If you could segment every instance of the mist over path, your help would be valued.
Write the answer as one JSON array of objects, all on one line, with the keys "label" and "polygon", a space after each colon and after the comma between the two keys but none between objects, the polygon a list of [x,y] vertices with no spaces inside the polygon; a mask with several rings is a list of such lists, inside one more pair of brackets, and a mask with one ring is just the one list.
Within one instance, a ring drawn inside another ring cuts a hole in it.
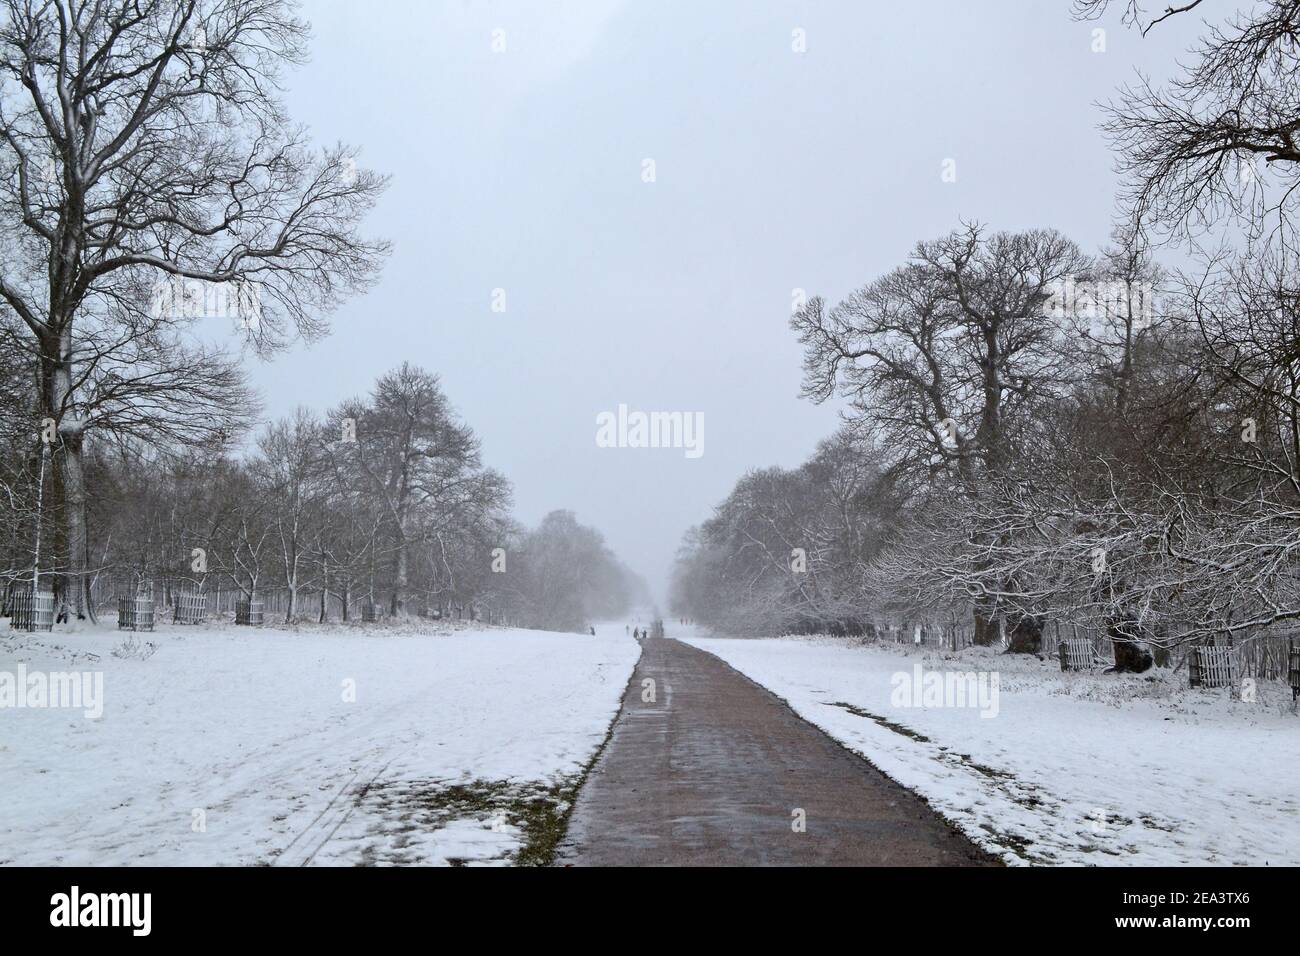
[{"label": "mist over path", "polygon": [[[995,865],[977,847],[947,824],[919,798],[797,716],[781,700],[708,653],[667,637],[644,640],[642,655],[626,691],[613,734],[577,798],[568,833],[556,857],[558,865]],[[802,816],[807,830],[797,833],[794,824]],[[668,633],[689,630],[668,625]]]}]

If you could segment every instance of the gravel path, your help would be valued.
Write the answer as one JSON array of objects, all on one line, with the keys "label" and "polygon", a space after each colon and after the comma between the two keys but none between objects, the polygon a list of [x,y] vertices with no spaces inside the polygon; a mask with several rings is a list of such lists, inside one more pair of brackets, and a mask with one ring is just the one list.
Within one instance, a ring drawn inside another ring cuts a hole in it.
[{"label": "gravel path", "polygon": [[[997,865],[916,796],[794,714],[784,702],[710,654],[671,639],[649,639],[629,685],[612,736],[577,799],[567,835],[557,854],[558,865]],[[795,829],[802,817],[804,833]]]}]

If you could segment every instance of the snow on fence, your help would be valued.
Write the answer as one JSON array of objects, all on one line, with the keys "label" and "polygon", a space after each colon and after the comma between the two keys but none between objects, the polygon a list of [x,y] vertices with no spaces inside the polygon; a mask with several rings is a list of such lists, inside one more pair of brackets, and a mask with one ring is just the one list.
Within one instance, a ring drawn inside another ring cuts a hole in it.
[{"label": "snow on fence", "polygon": [[34,594],[29,588],[18,588],[12,595],[10,625],[12,629],[31,632],[38,631],[52,631],[55,614],[55,599],[52,591],[39,591]]},{"label": "snow on fence", "polygon": [[1057,647],[1062,671],[1092,671],[1098,666],[1092,641],[1087,638],[1072,637],[1062,640]]},{"label": "snow on fence", "polygon": [[118,603],[118,630],[147,631],[154,631],[155,611],[153,598],[139,595],[121,596]]},{"label": "snow on fence", "polygon": [[1189,686],[1194,687],[1202,687],[1211,688],[1232,686],[1232,648],[1224,646],[1199,646],[1192,649],[1189,661]]},{"label": "snow on fence", "polygon": [[1294,642],[1294,637],[1288,633],[1265,632],[1261,634],[1249,636],[1234,646],[1234,660],[1237,665],[1240,676],[1249,676],[1262,679],[1278,680],[1285,679],[1288,668],[1288,656]]},{"label": "snow on fence", "polygon": [[[1300,632],[1278,627],[1255,630],[1235,635],[1231,644],[1215,645],[1231,651],[1231,669],[1236,678],[1249,677],[1266,680],[1290,681],[1292,655],[1300,643]],[[1043,652],[1059,654],[1061,642],[1079,640],[1091,646],[1092,669],[1111,666],[1113,643],[1099,622],[1073,622],[1062,620],[1049,622],[1042,636]],[[974,645],[974,629],[961,618],[923,621],[923,642],[956,652]],[[873,621],[868,639],[897,643],[914,643],[916,624],[912,621],[884,618]],[[1194,648],[1186,643],[1167,643],[1153,633],[1150,645],[1158,666],[1172,666],[1185,658],[1190,662]],[[1170,624],[1168,632],[1177,633],[1181,628]],[[1067,666],[1062,670],[1075,670]]]},{"label": "snow on fence", "polygon": [[264,602],[259,599],[237,600],[235,608],[235,621],[236,625],[253,626],[261,626],[264,622]]},{"label": "snow on fence", "polygon": [[[870,621],[863,639],[913,645],[934,646],[954,652],[975,646],[975,631],[968,618],[951,617],[946,619],[925,618],[918,623],[915,619],[881,618]],[[1042,636],[1042,653],[1051,654],[1064,640],[1080,640],[1093,646],[1088,656],[1100,666],[1106,666],[1108,640],[1099,644],[1097,639],[1079,636],[1080,631],[1087,633],[1088,628],[1072,627],[1053,620],[1044,630]],[[1074,638],[1063,637],[1063,633],[1073,630]]]},{"label": "snow on fence", "polygon": [[206,618],[207,595],[202,593],[183,593],[175,595],[173,623],[191,625],[203,623]]},{"label": "snow on fence", "polygon": [[[185,601],[187,595],[196,594],[204,598],[206,615],[214,617],[234,614],[237,604],[248,599],[247,591],[231,586],[229,582],[210,578],[199,591],[193,578],[171,579],[160,577],[149,582],[159,608],[173,607]],[[488,608],[415,594],[408,605],[412,614],[433,619],[444,618],[461,620],[486,619]],[[119,594],[137,591],[137,578],[99,575],[91,587],[95,607],[103,609],[115,608]],[[283,618],[289,606],[289,589],[282,585],[264,585],[259,583],[256,593],[268,618]],[[319,590],[299,589],[295,603],[295,617],[319,618],[323,595]],[[339,591],[331,589],[324,595],[326,619],[337,620],[343,618],[344,600]],[[360,619],[362,606],[369,596],[365,591],[353,591],[348,600],[349,618]],[[500,619],[500,612],[492,611],[494,621]],[[377,601],[381,611],[385,603]]]},{"label": "snow on fence", "polygon": [[[248,602],[248,592],[212,576],[199,590],[195,579],[158,577],[141,583],[137,575],[124,576],[102,573],[92,583],[92,603],[103,613],[119,609],[119,596],[124,593],[134,593],[142,587],[153,594],[157,614],[178,624],[197,624],[213,618],[239,617],[241,605]],[[296,619],[320,619],[323,604],[325,620],[378,621],[385,615],[386,605],[365,591],[353,591],[345,601],[341,592],[300,589],[294,602]],[[411,595],[406,606],[409,614],[430,620],[479,621],[489,624],[520,626],[520,622],[505,612],[478,604],[417,593]],[[285,585],[258,585],[255,599],[261,603],[262,622],[285,619],[291,594]],[[369,617],[364,610],[369,600],[375,604],[375,617]]]}]

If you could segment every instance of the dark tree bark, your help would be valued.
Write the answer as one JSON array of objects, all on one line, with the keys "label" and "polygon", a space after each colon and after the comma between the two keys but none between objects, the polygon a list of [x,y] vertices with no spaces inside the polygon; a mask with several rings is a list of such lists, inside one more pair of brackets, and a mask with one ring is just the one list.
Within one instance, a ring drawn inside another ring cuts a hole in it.
[{"label": "dark tree bark", "polygon": [[974,629],[972,643],[977,646],[991,646],[998,642],[999,636],[996,618],[977,607],[973,613],[973,623]]},{"label": "dark tree bark", "polygon": [[1154,659],[1145,637],[1145,629],[1133,618],[1127,617],[1110,622],[1107,629],[1108,636],[1112,639],[1116,664],[1113,670],[1117,673],[1142,673],[1153,667]]},{"label": "dark tree bark", "polygon": [[1007,653],[1039,654],[1042,647],[1042,638],[1045,622],[1043,618],[1029,615],[1013,615],[1008,618],[1009,627],[1007,633],[1008,644]]}]

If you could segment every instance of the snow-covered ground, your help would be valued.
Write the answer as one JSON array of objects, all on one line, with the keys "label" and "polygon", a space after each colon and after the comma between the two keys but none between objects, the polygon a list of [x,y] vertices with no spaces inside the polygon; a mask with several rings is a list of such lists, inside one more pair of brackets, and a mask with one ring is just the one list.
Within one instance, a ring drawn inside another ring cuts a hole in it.
[{"label": "snow-covered ground", "polygon": [[[1062,673],[1057,663],[973,648],[958,655],[925,648],[861,645],[831,638],[729,639],[696,635],[692,628],[670,627],[668,632],[710,652],[789,702],[795,711],[922,796],[964,832],[1011,863],[1118,865],[1300,865],[1300,717],[1293,714],[1290,690],[1280,683],[1259,681],[1255,704],[1231,700],[1227,690],[1189,690],[1185,673],[1148,676]],[[999,675],[996,711],[986,696],[984,706],[940,706],[909,693],[918,665],[929,672],[982,672]]]},{"label": "snow-covered ground", "polygon": [[138,640],[157,645],[151,657],[120,658],[110,652],[127,636],[108,627],[37,635],[0,631],[0,673],[102,672],[103,714],[96,720],[70,708],[0,707],[0,864],[207,864],[507,863],[526,840],[522,820],[543,803],[553,812],[607,733],[640,650],[619,625],[599,625],[597,637],[501,629],[471,630],[414,622],[393,626],[163,628]]}]

